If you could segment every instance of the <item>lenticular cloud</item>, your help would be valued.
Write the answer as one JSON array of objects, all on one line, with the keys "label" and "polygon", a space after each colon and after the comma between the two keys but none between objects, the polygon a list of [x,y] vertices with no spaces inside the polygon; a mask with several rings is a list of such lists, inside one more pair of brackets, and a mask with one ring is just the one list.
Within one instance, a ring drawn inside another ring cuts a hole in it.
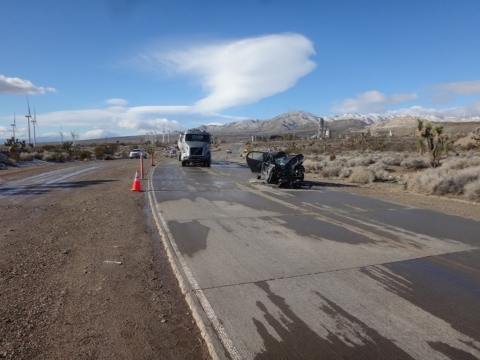
[{"label": "lenticular cloud", "polygon": [[201,82],[208,95],[193,106],[193,111],[204,112],[213,112],[253,103],[262,99],[287,90],[295,85],[299,79],[313,70],[317,66],[309,57],[315,54],[311,41],[299,34],[280,34],[247,39],[210,46],[197,47],[184,51],[175,51],[162,56],[165,63],[178,72],[197,76]]}]

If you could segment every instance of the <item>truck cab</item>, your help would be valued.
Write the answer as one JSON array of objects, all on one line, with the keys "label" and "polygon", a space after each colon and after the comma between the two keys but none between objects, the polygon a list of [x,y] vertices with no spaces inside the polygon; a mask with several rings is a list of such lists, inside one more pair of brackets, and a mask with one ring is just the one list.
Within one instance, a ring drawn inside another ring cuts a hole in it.
[{"label": "truck cab", "polygon": [[178,155],[178,160],[182,162],[182,166],[186,166],[188,164],[200,164],[207,167],[211,167],[211,154],[210,150],[211,144],[211,134],[207,132],[196,129],[191,129],[184,132],[179,135],[178,146],[179,150]]}]

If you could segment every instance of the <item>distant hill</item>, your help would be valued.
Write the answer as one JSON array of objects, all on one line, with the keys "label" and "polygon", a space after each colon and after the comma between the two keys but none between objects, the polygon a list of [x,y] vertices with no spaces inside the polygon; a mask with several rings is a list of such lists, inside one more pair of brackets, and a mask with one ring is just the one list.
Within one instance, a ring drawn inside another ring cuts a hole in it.
[{"label": "distant hill", "polygon": [[[325,126],[331,130],[333,136],[336,137],[341,134],[361,131],[365,128],[370,130],[373,133],[388,133],[391,131],[398,136],[413,134],[417,125],[417,117],[405,115],[392,115],[384,116],[373,114],[346,114],[331,116],[316,116],[308,112],[302,111],[292,111],[275,117],[269,120],[247,120],[234,122],[222,125],[206,125],[199,127],[203,130],[210,132],[215,135],[222,136],[257,135],[295,133],[299,135],[314,135],[318,130],[319,122],[322,117],[325,122]],[[423,119],[438,123],[445,123],[452,132],[457,126],[457,124],[466,123],[467,119],[451,118],[441,117],[433,115],[420,117]],[[480,121],[480,118],[474,120]]]}]

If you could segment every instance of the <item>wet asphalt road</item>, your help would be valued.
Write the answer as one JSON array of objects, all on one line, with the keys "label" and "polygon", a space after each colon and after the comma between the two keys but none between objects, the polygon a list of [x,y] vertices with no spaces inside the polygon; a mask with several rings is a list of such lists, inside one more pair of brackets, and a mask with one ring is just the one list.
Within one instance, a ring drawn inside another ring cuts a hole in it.
[{"label": "wet asphalt road", "polygon": [[373,199],[317,186],[307,190],[286,190],[252,181],[255,177],[245,166],[217,160],[210,169],[201,167],[182,167],[176,162],[156,166],[150,180],[155,206],[183,269],[184,280],[201,300],[208,316],[232,358],[247,359],[480,359],[480,222]]}]

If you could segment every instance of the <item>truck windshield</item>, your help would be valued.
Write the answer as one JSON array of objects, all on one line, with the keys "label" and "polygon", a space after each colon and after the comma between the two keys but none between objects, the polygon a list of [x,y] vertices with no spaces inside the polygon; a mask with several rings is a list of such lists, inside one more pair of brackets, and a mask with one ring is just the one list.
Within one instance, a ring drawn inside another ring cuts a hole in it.
[{"label": "truck windshield", "polygon": [[203,134],[186,134],[185,137],[185,141],[194,141],[209,142],[209,135]]}]

